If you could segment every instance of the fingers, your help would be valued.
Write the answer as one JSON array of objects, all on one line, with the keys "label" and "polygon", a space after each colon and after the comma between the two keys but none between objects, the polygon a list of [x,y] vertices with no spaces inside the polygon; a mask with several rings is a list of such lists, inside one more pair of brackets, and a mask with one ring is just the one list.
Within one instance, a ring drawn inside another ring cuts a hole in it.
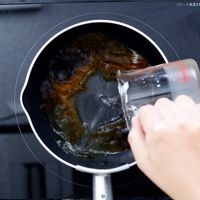
[{"label": "fingers", "polygon": [[152,127],[154,127],[158,124],[162,122],[162,119],[158,111],[154,106],[150,105],[148,105],[141,107],[139,110],[138,114],[139,122],[140,122],[143,129],[146,134],[151,133]]},{"label": "fingers", "polygon": [[200,106],[195,103],[190,97],[183,95],[181,95],[176,98],[174,102],[176,106],[182,110],[185,114],[187,114],[188,117],[192,118],[196,117],[195,118],[200,114],[199,110]]},{"label": "fingers", "polygon": [[177,97],[174,102],[166,98],[162,98],[158,100],[157,101],[154,106],[152,105],[148,105],[142,106],[139,110],[138,114],[138,118],[144,133],[148,133],[151,132],[152,127],[154,127],[165,120],[165,122],[170,121],[167,123],[171,123],[173,121],[183,121],[193,117],[197,119],[198,118],[199,120],[200,116],[200,104],[197,105],[191,98],[184,95],[180,95],[182,96]]},{"label": "fingers", "polygon": [[161,98],[160,100],[159,98],[155,104],[155,107],[156,109],[159,113],[162,119],[168,120],[183,117],[183,113],[180,108],[175,105],[175,103],[170,100],[166,98]]},{"label": "fingers", "polygon": [[170,134],[174,128],[178,126],[182,127],[181,126],[188,120],[188,118],[184,111],[179,107],[172,101],[166,98],[162,98],[156,101],[158,102],[155,103],[155,107],[159,113],[163,121],[163,126],[168,128]]},{"label": "fingers", "polygon": [[150,105],[147,105],[140,108],[139,115],[139,119],[141,123],[145,133],[146,133],[150,132],[148,130],[152,131],[151,130],[152,126],[154,129],[155,125],[155,121],[158,124],[162,122],[164,123],[168,123],[169,127],[173,122],[181,123],[185,123],[183,122],[189,120],[193,119],[200,120],[200,105],[197,105],[190,97],[183,95],[181,95],[176,98],[174,102],[166,98],[162,98],[158,100],[157,101],[154,106]]}]

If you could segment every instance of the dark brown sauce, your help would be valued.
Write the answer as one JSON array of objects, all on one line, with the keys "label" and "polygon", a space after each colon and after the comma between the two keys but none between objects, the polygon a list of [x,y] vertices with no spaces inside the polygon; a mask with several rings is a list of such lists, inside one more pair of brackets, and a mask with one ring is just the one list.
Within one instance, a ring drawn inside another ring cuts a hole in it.
[{"label": "dark brown sauce", "polygon": [[51,61],[48,74],[41,87],[42,105],[42,109],[55,132],[58,134],[60,139],[57,141],[64,151],[74,153],[74,155],[84,157],[91,157],[97,154],[111,154],[120,152],[130,148],[127,141],[127,131],[124,119],[122,116],[118,116],[115,120],[102,125],[94,130],[89,131],[81,119],[76,105],[75,100],[80,93],[87,90],[86,85],[89,78],[99,72],[107,82],[116,80],[116,73],[118,69],[123,70],[130,70],[148,67],[148,63],[146,59],[120,42],[109,38],[100,33],[90,33],[76,38],[69,46],[64,49],[61,49],[55,58]]}]

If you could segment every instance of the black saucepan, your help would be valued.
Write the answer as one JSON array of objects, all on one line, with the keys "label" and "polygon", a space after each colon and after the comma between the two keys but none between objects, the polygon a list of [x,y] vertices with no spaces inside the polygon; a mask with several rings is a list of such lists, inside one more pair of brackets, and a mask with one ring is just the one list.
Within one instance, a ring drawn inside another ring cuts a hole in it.
[{"label": "black saucepan", "polygon": [[[29,69],[21,94],[21,103],[24,110],[35,135],[43,147],[55,158],[61,162],[80,171],[94,174],[93,194],[94,199],[112,199],[110,179],[110,173],[116,172],[127,169],[135,164],[135,161],[130,150],[131,149],[113,154],[108,154],[104,153],[89,159],[87,158],[81,158],[74,155],[73,152],[67,152],[62,150],[56,142],[58,135],[56,134],[46,118],[41,108],[41,85],[43,84],[44,80],[48,73],[50,63],[52,59],[57,53],[61,49],[72,40],[80,35],[96,32],[106,35],[107,37],[114,38],[125,44],[125,45],[141,54],[149,61],[150,65],[154,65],[166,62],[168,61],[159,47],[145,34],[131,26],[116,21],[102,20],[93,20],[80,23],[67,28],[61,31],[48,40],[38,52],[34,58]],[[94,103],[88,98],[84,103],[83,107],[89,107]],[[95,80],[92,87],[94,91],[98,90],[98,84],[95,85]],[[115,91],[117,86],[114,83]]]}]

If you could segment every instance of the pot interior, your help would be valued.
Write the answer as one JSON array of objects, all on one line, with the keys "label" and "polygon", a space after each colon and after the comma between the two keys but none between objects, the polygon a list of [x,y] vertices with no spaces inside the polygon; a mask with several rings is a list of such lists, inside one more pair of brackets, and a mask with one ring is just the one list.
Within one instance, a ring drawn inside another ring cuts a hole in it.
[{"label": "pot interior", "polygon": [[[83,39],[89,37],[110,39],[112,41],[116,41],[115,46],[123,44],[128,51],[132,50],[137,52],[141,57],[148,61],[148,66],[164,63],[165,59],[158,47],[153,45],[149,38],[133,29],[127,27],[120,24],[107,22],[101,22],[89,23],[89,22],[82,25],[76,26],[63,32],[47,44],[32,64],[32,69],[25,89],[22,97],[23,103],[29,115],[34,128],[34,132],[40,139],[41,144],[46,147],[54,157],[59,157],[60,161],[71,166],[79,165],[90,168],[101,169],[111,169],[129,163],[133,163],[134,159],[126,140],[128,132],[126,128],[110,121],[114,119],[117,120],[123,118],[120,103],[117,98],[118,93],[116,80],[111,76],[111,78],[103,76],[100,67],[88,77],[84,84],[84,89],[76,93],[73,97],[73,107],[75,104],[75,109],[72,111],[66,107],[62,110],[70,110],[65,118],[56,120],[65,120],[70,117],[74,119],[76,115],[81,124],[86,130],[88,125],[91,130],[98,130],[109,123],[113,126],[123,128],[123,135],[118,132],[119,138],[112,141],[117,142],[118,146],[115,145],[111,150],[107,149],[101,136],[96,137],[91,137],[90,144],[92,143],[93,149],[96,148],[96,153],[89,151],[85,151],[78,146],[75,140],[76,130],[74,127],[79,127],[79,124],[72,124],[71,133],[75,137],[71,137],[69,145],[76,144],[70,151],[68,146],[63,146],[63,135],[59,133],[60,127],[55,121],[51,120],[55,115],[48,115],[48,112],[44,112],[46,107],[50,108],[53,102],[44,105],[44,100],[45,92],[49,89],[46,101],[50,101],[51,95],[54,95],[51,88],[60,87],[62,81],[65,86],[75,72],[71,62],[71,54],[68,50],[76,39],[82,37],[78,42],[82,49],[80,53],[88,51],[83,44],[89,41],[88,46],[92,46],[91,40]],[[64,75],[59,71],[59,73],[50,72],[54,66],[60,70],[65,70]],[[93,57],[88,60],[97,59],[96,65],[100,65],[99,57],[94,52]],[[110,53],[109,52],[113,50],[111,46],[107,54],[103,53],[105,60],[107,55],[109,64]],[[98,43],[94,45],[97,50],[99,55],[102,51],[98,49]],[[52,81],[56,81],[56,85],[50,86]],[[108,126],[101,132],[104,133],[108,130]],[[58,98],[55,98],[54,104],[58,102]],[[121,54],[111,62],[115,62]],[[82,139],[79,144],[85,142]],[[64,91],[61,86],[62,93],[68,90]],[[102,133],[97,131],[96,135]],[[76,84],[71,89],[76,88]],[[79,114],[74,114],[74,110]],[[112,133],[112,138],[116,136]],[[76,153],[78,148],[80,153]],[[81,63],[76,62],[77,66]],[[80,61],[84,63],[85,59]],[[51,80],[45,81],[51,77]],[[72,150],[75,147],[76,152]],[[111,42],[108,40],[107,45]],[[118,106],[116,110],[115,104]],[[58,109],[54,107],[52,110]],[[124,143],[120,143],[123,139]]]}]

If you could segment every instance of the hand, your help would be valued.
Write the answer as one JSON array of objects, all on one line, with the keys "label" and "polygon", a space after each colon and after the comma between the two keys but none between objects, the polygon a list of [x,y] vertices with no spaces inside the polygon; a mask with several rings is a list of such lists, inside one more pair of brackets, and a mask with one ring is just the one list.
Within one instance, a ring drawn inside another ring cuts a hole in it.
[{"label": "hand", "polygon": [[200,200],[200,109],[199,105],[195,104],[193,100],[186,96],[183,95],[176,98],[177,99],[173,102],[165,98],[159,99],[154,106],[150,105],[147,105],[140,108],[137,116],[133,118],[133,127],[129,134],[128,139],[139,168],[156,184],[165,192],[174,199],[179,200]]}]

